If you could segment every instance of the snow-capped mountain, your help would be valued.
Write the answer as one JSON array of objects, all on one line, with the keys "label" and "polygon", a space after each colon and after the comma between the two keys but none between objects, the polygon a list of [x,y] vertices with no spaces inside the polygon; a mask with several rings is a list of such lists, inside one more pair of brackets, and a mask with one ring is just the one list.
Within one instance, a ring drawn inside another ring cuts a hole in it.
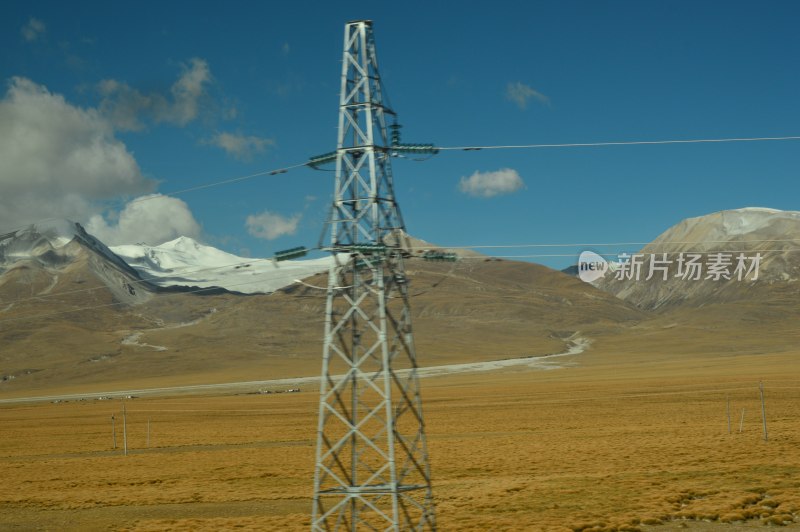
[{"label": "snow-capped mountain", "polygon": [[103,243],[88,233],[80,224],[65,219],[48,219],[15,231],[0,236],[0,272],[12,266],[19,261],[32,260],[44,266],[58,266],[70,261],[78,248],[67,246],[72,243],[76,242],[98,254],[116,266],[135,275],[135,271],[116,255]]},{"label": "snow-capped mountain", "polygon": [[28,278],[36,271],[43,287],[55,282],[65,268],[75,268],[76,263],[85,262],[91,271],[109,287],[118,299],[127,302],[139,288],[136,302],[158,287],[175,287],[220,288],[228,291],[248,294],[269,293],[292,284],[298,280],[328,270],[332,258],[275,262],[271,260],[240,257],[200,243],[188,237],[181,237],[157,246],[140,244],[109,247],[91,235],[77,222],[52,218],[0,236],[0,286],[9,285],[11,277],[23,271]]},{"label": "snow-capped mountain", "polygon": [[91,286],[105,286],[116,301],[131,304],[142,303],[148,300],[154,287],[142,281],[138,273],[100,241],[88,233],[78,224],[64,219],[53,219],[40,222],[0,236],[0,301],[11,301],[9,309],[27,297],[37,296],[65,291],[80,292],[85,295],[100,296]]},{"label": "snow-capped mountain", "polygon": [[200,243],[188,237],[181,237],[154,247],[142,244],[114,246],[110,249],[128,264],[138,271],[142,278],[160,287],[179,286],[204,288],[219,287],[230,291],[250,294],[271,292],[292,284],[297,280],[328,270],[331,263],[331,258],[275,262],[269,259],[240,257]]},{"label": "snow-capped mountain", "polygon": [[768,292],[767,288],[780,285],[793,286],[800,277],[800,212],[755,207],[722,211],[683,220],[667,230],[631,258],[627,266],[619,265],[614,274],[609,273],[596,285],[641,308],[657,308],[676,305],[685,302],[695,306],[715,301],[730,301],[764,296]]}]

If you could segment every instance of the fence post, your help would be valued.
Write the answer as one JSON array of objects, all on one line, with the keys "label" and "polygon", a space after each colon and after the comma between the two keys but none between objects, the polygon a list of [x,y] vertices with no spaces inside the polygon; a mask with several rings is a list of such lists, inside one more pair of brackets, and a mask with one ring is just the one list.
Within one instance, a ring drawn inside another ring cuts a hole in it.
[{"label": "fence post", "polygon": [[731,426],[730,405],[730,400],[729,396],[726,396],[726,408],[727,422],[728,434],[731,434]]},{"label": "fence post", "polygon": [[759,385],[761,402],[762,412],[762,417],[764,437],[764,442],[768,441],[768,437],[767,424],[765,410],[764,393],[763,382],[760,382]]},{"label": "fence post", "polygon": [[124,451],[124,455],[127,456],[128,452],[127,440],[126,419],[126,410],[124,400],[123,402],[123,433]]}]

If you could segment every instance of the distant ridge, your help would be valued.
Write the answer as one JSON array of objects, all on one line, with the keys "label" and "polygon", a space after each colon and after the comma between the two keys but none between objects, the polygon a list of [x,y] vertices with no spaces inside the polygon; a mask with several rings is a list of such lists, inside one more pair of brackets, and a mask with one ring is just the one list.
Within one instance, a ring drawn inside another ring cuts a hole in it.
[{"label": "distant ridge", "polygon": [[[641,278],[619,280],[610,274],[597,282],[597,286],[643,309],[654,309],[681,305],[698,306],[710,303],[764,297],[783,286],[795,288],[800,277],[800,212],[756,207],[720,211],[702,216],[685,219],[665,231],[639,252],[644,255]],[[678,275],[677,257],[700,254],[704,266],[720,253],[732,262],[726,271],[731,279],[708,277],[709,271],[704,268],[700,279],[687,279]],[[645,280],[652,258],[660,259],[664,252],[672,262],[667,280],[663,280],[663,274],[655,275],[649,281]],[[750,267],[756,255],[760,256],[757,279],[754,270],[742,280],[737,279],[734,272],[739,254],[747,259],[745,265]]]},{"label": "distant ridge", "polygon": [[137,272],[98,239],[88,233],[80,224],[64,219],[47,219],[0,236],[0,267],[6,267],[20,260],[36,260],[44,266],[50,265],[51,260],[62,260],[69,255],[69,251],[63,249],[69,244],[76,241],[132,275],[138,276]]},{"label": "distant ridge", "polygon": [[568,267],[561,270],[560,271],[568,275],[574,276],[578,276],[579,270],[578,265],[572,265]]},{"label": "distant ridge", "polygon": [[24,294],[30,297],[39,294],[57,293],[63,290],[80,290],[75,284],[99,283],[107,288],[114,300],[128,304],[139,304],[147,301],[155,287],[143,281],[137,272],[99,240],[88,233],[80,224],[62,219],[49,219],[0,236],[0,299],[17,300]]}]

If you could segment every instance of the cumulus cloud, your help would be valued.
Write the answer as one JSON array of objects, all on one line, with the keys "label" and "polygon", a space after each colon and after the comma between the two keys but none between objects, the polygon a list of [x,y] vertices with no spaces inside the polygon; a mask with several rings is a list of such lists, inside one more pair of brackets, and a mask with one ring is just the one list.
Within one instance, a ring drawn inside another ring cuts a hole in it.
[{"label": "cumulus cloud", "polygon": [[267,211],[265,211],[259,214],[248,216],[246,220],[247,230],[252,236],[268,240],[272,240],[284,235],[291,235],[296,233],[302,214],[297,214],[287,217]]},{"label": "cumulus cloud", "polygon": [[22,37],[28,42],[33,42],[44,36],[46,32],[46,25],[39,19],[31,17],[25,25],[20,30]]},{"label": "cumulus cloud", "polygon": [[182,127],[197,118],[200,112],[201,103],[208,97],[207,88],[212,79],[209,65],[204,59],[192,58],[188,65],[183,65],[181,75],[171,87],[168,95],[157,92],[143,93],[124,82],[111,79],[101,81],[97,87],[102,97],[100,109],[118,129],[136,131],[144,128],[144,119],[149,119],[156,123],[168,123]]},{"label": "cumulus cloud", "polygon": [[538,100],[541,104],[550,105],[550,101],[549,98],[531,87],[521,82],[509,82],[506,88],[506,98],[515,103],[519,108],[524,110],[527,106],[528,100],[532,98]]},{"label": "cumulus cloud", "polygon": [[93,215],[86,225],[87,231],[108,245],[116,245],[136,243],[144,243],[155,246],[181,236],[197,238],[201,235],[201,228],[185,202],[179,199],[158,194],[153,194],[140,197],[128,203],[120,213],[112,213],[108,218],[112,219],[111,223],[101,215]]},{"label": "cumulus cloud", "polygon": [[71,105],[60,95],[52,93],[45,87],[25,78],[15,77],[10,80],[6,93],[0,101],[0,203],[0,226],[11,229],[46,218],[61,217],[83,222],[98,202],[125,195],[136,195],[153,191],[155,183],[143,176],[133,156],[115,136],[113,126],[95,109],[86,109]]},{"label": "cumulus cloud", "polygon": [[254,155],[264,152],[268,146],[274,145],[274,141],[266,138],[221,132],[204,142],[224,149],[230,155],[239,160],[246,161],[252,159]]},{"label": "cumulus cloud", "polygon": [[164,119],[182,126],[196,118],[198,113],[198,103],[200,98],[206,94],[205,85],[211,81],[210,70],[206,61],[198,58],[193,58],[188,67],[184,66],[182,75],[171,88],[173,100],[173,106],[170,113]]},{"label": "cumulus cloud", "polygon": [[462,192],[472,196],[485,198],[513,193],[525,187],[523,180],[515,170],[508,168],[503,168],[499,170],[491,172],[475,172],[469,177],[462,177],[459,184],[459,188]]}]

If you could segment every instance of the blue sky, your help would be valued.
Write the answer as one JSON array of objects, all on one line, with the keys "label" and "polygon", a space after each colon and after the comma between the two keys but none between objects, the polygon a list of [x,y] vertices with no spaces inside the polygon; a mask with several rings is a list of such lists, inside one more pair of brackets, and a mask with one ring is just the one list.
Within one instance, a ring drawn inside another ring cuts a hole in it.
[{"label": "blue sky", "polygon": [[[335,148],[343,23],[355,19],[373,19],[382,75],[407,142],[432,142],[442,146],[800,136],[799,4],[795,2],[547,2],[375,3],[370,7],[348,7],[324,2],[10,2],[5,5],[0,29],[0,233],[48,216],[70,216],[112,244],[144,240],[151,244],[183,233],[236,254],[262,256],[297,245],[316,246],[333,186],[333,174],[305,168],[167,198],[128,204],[141,195],[169,192],[298,163]],[[410,234],[444,245],[646,242],[683,218],[748,205],[800,211],[800,140],[748,143],[445,152],[425,161],[394,160],[396,191]],[[458,184],[476,173],[490,177],[517,175],[524,185],[491,197],[469,195]],[[583,249],[495,250],[499,254],[559,254]],[[529,259],[562,269],[575,259],[541,257]]]}]

